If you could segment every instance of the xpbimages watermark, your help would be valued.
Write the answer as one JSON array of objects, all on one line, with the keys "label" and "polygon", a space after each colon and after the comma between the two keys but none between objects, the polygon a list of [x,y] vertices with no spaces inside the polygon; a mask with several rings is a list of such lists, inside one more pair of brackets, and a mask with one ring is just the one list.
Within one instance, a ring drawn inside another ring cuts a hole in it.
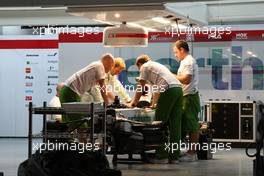
[{"label": "xpbimages watermark", "polygon": [[183,143],[181,140],[180,143],[165,143],[165,151],[167,151],[169,153],[173,153],[177,151],[178,150],[182,151],[191,150],[199,150],[210,151],[212,153],[216,153],[218,151],[231,151],[231,143],[201,143],[203,144],[197,143]]},{"label": "xpbimages watermark", "polygon": [[[157,93],[161,93],[166,91],[166,86],[164,85],[158,86],[160,85],[147,85],[143,86],[138,84],[137,86],[131,85],[125,85],[123,86],[127,92],[148,92]],[[98,85],[98,89],[99,88],[101,92],[102,91],[106,90],[106,92],[113,92],[115,93],[120,92],[121,88],[120,86],[111,85],[107,85],[104,87],[100,87]]]},{"label": "xpbimages watermark", "polygon": [[67,25],[62,27],[47,25],[49,26],[33,27],[33,35],[40,35],[40,36],[44,35],[61,34],[78,34],[79,37],[84,37],[86,33],[87,34],[99,34],[100,30],[99,31],[99,27],[76,27]]},{"label": "xpbimages watermark", "polygon": [[67,151],[71,150],[72,151],[78,151],[79,153],[83,153],[86,151],[92,151],[92,150],[96,151],[100,149],[100,144],[98,143],[94,143],[94,145],[91,143],[62,143],[60,142],[52,143],[48,141],[47,143],[33,143],[33,150],[39,150],[41,154],[44,151]]},{"label": "xpbimages watermark", "polygon": [[171,37],[183,35],[182,34],[192,35],[199,34],[209,35],[207,36],[213,38],[218,38],[222,36],[223,34],[230,35],[232,32],[231,27],[227,26],[212,26],[196,27],[192,27],[188,26],[184,27],[170,26],[166,26],[165,29],[165,34],[167,34],[171,36]]}]

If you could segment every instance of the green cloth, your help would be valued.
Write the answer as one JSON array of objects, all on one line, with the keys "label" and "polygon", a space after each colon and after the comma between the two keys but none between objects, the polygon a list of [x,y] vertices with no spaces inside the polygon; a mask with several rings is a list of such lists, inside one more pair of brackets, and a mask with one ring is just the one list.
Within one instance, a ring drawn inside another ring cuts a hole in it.
[{"label": "green cloth", "polygon": [[193,133],[198,131],[199,129],[199,122],[198,115],[201,109],[200,108],[200,101],[198,92],[194,94],[190,94],[183,97],[183,103],[182,122],[182,132],[185,133]]},{"label": "green cloth", "polygon": [[[59,97],[61,104],[63,103],[76,102],[80,102],[80,98],[79,95],[69,88],[70,87],[64,86],[60,91],[60,95]],[[71,114],[69,115],[63,115],[62,118],[62,122],[67,122],[81,119],[82,117],[82,115],[78,114]]]},{"label": "green cloth", "polygon": [[176,151],[169,150],[166,150],[166,148],[165,143],[162,144],[156,149],[156,157],[159,159],[163,159],[168,158],[172,160],[175,160],[179,158],[180,150],[181,128],[182,106],[182,101],[183,95],[182,88],[176,87],[172,88],[170,88],[164,92],[160,93],[160,96],[157,103],[157,107],[155,115],[156,120],[161,121],[167,124],[169,132],[169,136],[167,136],[168,141],[166,143],[170,143],[170,147],[173,144],[179,145],[178,146]]}]

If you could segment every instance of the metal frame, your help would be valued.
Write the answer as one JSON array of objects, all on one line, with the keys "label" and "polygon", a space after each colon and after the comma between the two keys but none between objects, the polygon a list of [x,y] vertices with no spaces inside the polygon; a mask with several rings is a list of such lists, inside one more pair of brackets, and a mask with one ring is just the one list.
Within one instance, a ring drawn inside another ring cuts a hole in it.
[{"label": "metal frame", "polygon": [[[47,122],[46,118],[47,118],[46,114],[61,114],[61,115],[77,113],[82,113],[86,114],[91,117],[91,129],[90,138],[92,145],[92,151],[94,151],[94,142],[95,144],[94,137],[94,133],[95,135],[94,128],[94,114],[102,111],[96,109],[94,109],[99,107],[95,106],[94,103],[90,103],[90,107],[89,111],[88,109],[84,111],[73,111],[75,112],[64,110],[66,109],[62,108],[47,109],[47,103],[43,101],[43,107],[39,107],[33,108],[33,103],[31,102],[30,101],[28,109],[29,113],[28,130],[28,158],[31,158],[32,154],[32,142],[33,136],[32,132],[33,126],[33,114],[43,115],[43,132],[42,130],[43,143],[47,143]],[[103,116],[103,145],[102,149],[104,155],[106,152],[106,106],[104,103],[103,108],[104,113]]]}]

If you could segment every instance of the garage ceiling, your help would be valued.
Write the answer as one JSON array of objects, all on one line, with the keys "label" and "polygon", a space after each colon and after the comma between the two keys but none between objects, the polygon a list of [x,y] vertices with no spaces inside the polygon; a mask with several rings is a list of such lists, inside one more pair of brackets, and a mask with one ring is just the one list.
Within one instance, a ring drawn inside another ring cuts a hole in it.
[{"label": "garage ceiling", "polygon": [[31,6],[98,6],[105,5],[103,6],[111,5],[109,6],[120,4],[126,5],[131,4],[147,4],[145,3],[154,4],[158,4],[170,2],[197,2],[200,0],[162,0],[164,1],[158,0],[149,0],[145,1],[139,0],[110,0],[112,1],[106,0],[1,0],[0,3],[0,7],[13,7],[24,6],[24,7]]},{"label": "garage ceiling", "polygon": [[[233,0],[197,2],[199,1],[182,2],[185,0],[169,0],[165,1],[155,0],[149,0],[148,3],[141,0],[115,0],[106,2],[101,0],[33,0],[0,0],[0,24],[6,26],[37,25],[101,25],[104,23],[117,24],[126,19],[126,21],[135,22],[139,25],[160,30],[167,24],[156,21],[152,18],[159,17],[172,21],[178,18],[178,22],[182,24],[187,24],[191,23],[201,25],[214,24],[212,25],[221,24],[264,24],[264,13],[263,9],[264,5],[264,0]],[[113,16],[118,13],[120,16],[120,20],[114,20]],[[154,8],[146,10],[146,6],[151,6]],[[72,13],[70,15],[67,11]]]}]

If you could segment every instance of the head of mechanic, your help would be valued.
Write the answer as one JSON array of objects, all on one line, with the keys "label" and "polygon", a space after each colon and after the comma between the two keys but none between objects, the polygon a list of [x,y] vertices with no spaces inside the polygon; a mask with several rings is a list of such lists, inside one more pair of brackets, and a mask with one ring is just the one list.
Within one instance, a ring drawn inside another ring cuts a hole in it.
[{"label": "head of mechanic", "polygon": [[[189,134],[190,141],[191,145],[189,146],[194,146],[191,144],[197,144],[199,139],[199,126],[198,115],[200,111],[200,100],[198,90],[198,66],[195,59],[189,54],[189,47],[187,42],[183,40],[178,40],[173,47],[175,55],[180,61],[180,66],[177,73],[176,78],[182,83],[183,93],[183,101],[182,124],[182,128],[183,138],[187,134]],[[196,161],[197,159],[196,151],[195,147],[189,149],[187,153],[180,158],[180,161],[187,162]]]},{"label": "head of mechanic", "polygon": [[127,68],[126,67],[124,60],[120,57],[116,57],[115,59],[114,57],[114,65],[110,71],[106,76],[106,84],[112,86],[112,91],[107,91],[108,98],[113,101],[114,101],[115,96],[113,95],[118,95],[124,103],[129,103],[131,100],[130,96],[127,93],[125,89],[119,80],[118,81],[117,75],[118,75]]},{"label": "head of mechanic", "polygon": [[166,141],[159,146],[156,150],[155,157],[150,159],[150,162],[155,163],[163,164],[168,163],[177,163],[178,161],[180,151],[179,148],[171,150],[174,145],[167,146],[164,144],[177,144],[178,146],[181,138],[181,127],[182,95],[182,91],[181,84],[175,77],[173,73],[165,66],[157,62],[151,60],[151,58],[147,55],[140,55],[136,61],[136,65],[140,71],[139,82],[137,86],[137,90],[134,98],[130,106],[136,106],[142,94],[142,89],[148,81],[152,86],[153,98],[151,103],[151,107],[156,108],[155,115],[155,121],[161,121],[168,126],[169,132],[167,137],[168,141]]},{"label": "head of mechanic", "polygon": [[121,57],[117,57],[115,58],[114,59],[114,66],[112,68],[109,73],[114,76],[115,75],[119,75],[122,71],[126,69],[126,66],[124,61]]},{"label": "head of mechanic", "polygon": [[[60,99],[61,103],[72,102],[78,102],[80,101],[80,97],[94,85],[99,83],[101,95],[106,105],[108,104],[108,99],[106,93],[105,78],[105,74],[109,72],[112,68],[114,65],[114,59],[112,55],[113,54],[107,53],[101,57],[100,61],[93,62],[87,66],[80,70],[75,73],[65,81],[65,86],[61,89],[60,94]],[[69,118],[64,121],[73,120],[77,120]]]}]

